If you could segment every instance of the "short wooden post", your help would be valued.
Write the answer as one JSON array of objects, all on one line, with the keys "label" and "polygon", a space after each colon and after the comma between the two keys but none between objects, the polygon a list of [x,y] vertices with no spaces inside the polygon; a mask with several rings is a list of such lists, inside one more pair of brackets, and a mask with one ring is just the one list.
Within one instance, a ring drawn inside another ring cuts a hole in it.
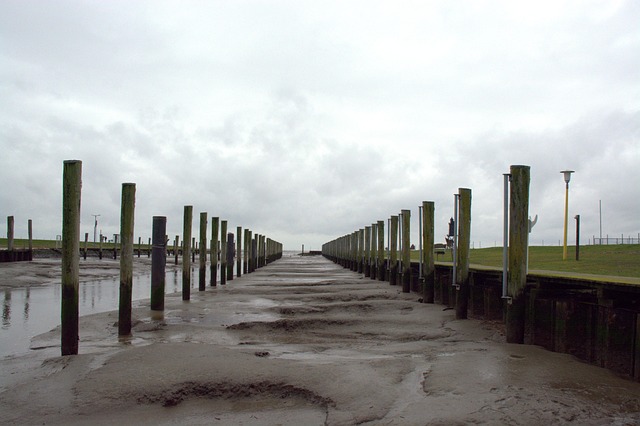
[{"label": "short wooden post", "polygon": [[190,254],[191,246],[192,222],[193,206],[188,205],[184,207],[183,234],[182,267],[182,300],[190,300],[191,274],[191,258]]},{"label": "short wooden post", "polygon": [[122,190],[120,234],[121,242],[120,267],[119,317],[118,326],[118,332],[119,336],[126,336],[131,334],[131,328],[132,324],[131,317],[132,305],[133,259],[134,232],[135,192],[136,188],[135,183],[122,183]]},{"label": "short wooden post", "polygon": [[235,245],[234,238],[234,234],[230,232],[227,236],[227,281],[232,281],[234,277],[233,272],[234,267]]},{"label": "short wooden post", "polygon": [[220,265],[220,281],[221,285],[225,285],[227,278],[227,221],[222,219],[221,223],[220,236],[221,242],[220,246],[221,248]]},{"label": "short wooden post", "polygon": [[178,265],[179,261],[179,254],[180,248],[179,235],[176,235],[175,238],[174,249],[175,265]]},{"label": "short wooden post", "polygon": [[411,210],[402,210],[402,269],[403,267],[402,276],[403,293],[409,293],[411,284],[411,270],[410,247],[410,228]]},{"label": "short wooden post", "polygon": [[423,271],[423,303],[434,303],[435,270],[434,261],[434,224],[435,210],[434,203],[429,201],[423,201],[423,207],[422,211],[423,219]]},{"label": "short wooden post", "polygon": [[160,311],[164,310],[165,282],[166,250],[166,217],[162,216],[154,216],[152,224],[152,248],[151,291],[151,298],[150,309]]},{"label": "short wooden post", "polygon": [[219,221],[219,217],[212,217],[212,226],[210,258],[211,262],[210,267],[211,276],[210,281],[210,286],[216,286],[217,284],[218,255],[218,243]]},{"label": "short wooden post", "polygon": [[207,232],[208,222],[207,220],[208,216],[207,212],[200,212],[200,230],[199,253],[199,291],[206,291],[206,278],[207,242]]},{"label": "short wooden post", "polygon": [[237,226],[237,231],[236,236],[237,234],[236,253],[236,260],[237,272],[236,276],[241,278],[242,274],[242,228],[241,226]]},{"label": "short wooden post", "polygon": [[528,215],[530,172],[530,166],[515,165],[510,168],[511,175],[509,221],[509,249],[508,262],[509,266],[508,277],[508,300],[506,312],[506,338],[508,343],[524,343],[525,321],[525,304],[526,270],[526,258],[528,231]]},{"label": "short wooden post", "polygon": [[86,260],[87,258],[88,242],[88,238],[89,234],[87,233],[85,233],[84,245],[83,254],[83,259]]},{"label": "short wooden post", "polygon": [[14,216],[8,216],[7,219],[7,247],[10,252],[14,250]]},{"label": "short wooden post", "polygon": [[28,219],[28,239],[29,259],[32,260],[33,258],[33,240],[32,219]]},{"label": "short wooden post", "polygon": [[81,194],[81,182],[82,162],[78,160],[66,160],[63,166],[63,213],[62,236],[62,255],[61,278],[62,295],[61,304],[61,352],[63,356],[78,354],[79,326],[79,301],[78,297],[79,281],[79,249]]},{"label": "short wooden post", "polygon": [[98,256],[99,254],[99,259],[102,259],[103,254],[102,251],[102,245],[104,237],[101,232],[100,236],[99,247],[99,251]]},{"label": "short wooden post", "polygon": [[141,254],[141,237],[139,237],[138,242],[137,257],[140,258]]},{"label": "short wooden post", "polygon": [[459,188],[458,235],[456,281],[457,285],[456,298],[456,319],[467,319],[468,311],[468,303],[470,290],[469,285],[469,263],[470,241],[471,215],[471,189],[465,188]]},{"label": "short wooden post", "polygon": [[398,227],[399,217],[396,215],[392,215],[390,223],[390,250],[389,269],[390,267],[389,275],[389,279],[390,285],[397,285],[398,269]]}]

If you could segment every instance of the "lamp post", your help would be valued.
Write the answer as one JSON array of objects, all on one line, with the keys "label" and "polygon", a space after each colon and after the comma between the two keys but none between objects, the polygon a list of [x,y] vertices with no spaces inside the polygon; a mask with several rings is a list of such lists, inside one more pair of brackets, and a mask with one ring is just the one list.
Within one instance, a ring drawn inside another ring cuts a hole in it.
[{"label": "lamp post", "polygon": [[567,238],[568,216],[568,204],[569,188],[569,184],[573,170],[565,170],[560,172],[563,173],[566,186],[565,191],[565,199],[564,222],[564,228],[563,251],[563,260],[567,260],[568,255],[567,248]]}]

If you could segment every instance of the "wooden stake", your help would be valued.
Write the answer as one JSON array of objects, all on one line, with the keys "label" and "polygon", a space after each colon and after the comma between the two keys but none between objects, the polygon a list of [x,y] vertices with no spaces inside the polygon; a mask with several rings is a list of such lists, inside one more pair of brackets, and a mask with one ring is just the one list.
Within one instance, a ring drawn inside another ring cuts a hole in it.
[{"label": "wooden stake", "polygon": [[465,188],[459,188],[458,236],[457,257],[457,276],[456,281],[458,285],[456,295],[456,319],[467,319],[469,293],[469,262],[470,240],[471,216],[471,189]]},{"label": "wooden stake", "polygon": [[81,191],[82,162],[78,160],[66,160],[63,166],[63,204],[62,247],[61,285],[62,289],[61,310],[61,355],[74,355],[78,353],[79,328],[79,306],[78,299],[79,277],[79,248],[80,226]]},{"label": "wooden stake", "polygon": [[[151,290],[151,300],[150,309],[160,311],[164,310],[165,280],[166,252],[166,224],[167,218],[163,216],[154,216],[152,224],[152,247]],[[177,236],[175,241],[177,244]]]},{"label": "wooden stake", "polygon": [[191,248],[192,218],[193,206],[184,206],[183,235],[182,266],[182,300],[190,300],[191,274],[191,258],[190,254]]},{"label": "wooden stake", "polygon": [[118,332],[119,336],[126,336],[131,334],[131,314],[133,271],[134,224],[135,202],[135,192],[136,188],[135,183],[122,183],[121,220],[120,235],[121,241],[120,268],[119,318]]}]

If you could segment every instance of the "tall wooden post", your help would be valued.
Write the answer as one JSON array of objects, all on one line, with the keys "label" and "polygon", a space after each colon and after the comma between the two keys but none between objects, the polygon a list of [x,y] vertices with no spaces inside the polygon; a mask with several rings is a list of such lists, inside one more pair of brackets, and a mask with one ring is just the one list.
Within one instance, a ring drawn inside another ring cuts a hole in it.
[{"label": "tall wooden post", "polygon": [[423,271],[423,303],[434,303],[435,270],[434,263],[434,224],[435,210],[434,203],[429,201],[423,201],[422,216],[423,214]]},{"label": "tall wooden post", "polygon": [[119,336],[126,336],[131,334],[132,289],[133,277],[133,257],[134,235],[135,197],[136,186],[135,183],[122,183],[122,190],[120,234],[121,242],[120,267],[119,317],[118,326],[118,332]]},{"label": "tall wooden post", "polygon": [[509,267],[507,288],[509,297],[506,312],[506,337],[508,343],[524,343],[525,321],[526,256],[528,233],[528,215],[530,172],[530,166],[514,165],[510,168],[511,177],[509,219],[509,250],[508,261]]},{"label": "tall wooden post", "polygon": [[140,258],[141,254],[141,237],[139,237],[138,242],[137,257]]},{"label": "tall wooden post", "polygon": [[471,189],[465,188],[459,188],[458,236],[457,259],[457,274],[456,281],[457,285],[456,300],[456,319],[466,319],[468,314],[468,303],[470,290],[469,285],[469,263],[470,241],[471,215]]},{"label": "tall wooden post", "polygon": [[154,216],[152,224],[152,247],[151,290],[151,298],[150,309],[160,311],[164,310],[165,282],[166,250],[166,217],[162,216]]},{"label": "tall wooden post", "polygon": [[178,265],[179,261],[180,243],[180,239],[179,235],[176,235],[175,237],[174,250],[174,254],[175,260],[174,258],[175,265]]},{"label": "tall wooden post", "polygon": [[89,234],[87,233],[85,233],[84,245],[83,256],[84,260],[88,259],[87,258],[88,244],[88,238]]},{"label": "tall wooden post", "polygon": [[236,237],[237,240],[236,245],[236,261],[237,271],[236,276],[241,278],[242,274],[242,250],[243,252],[242,243],[242,228],[241,226],[237,226],[237,230]]},{"label": "tall wooden post", "polygon": [[208,224],[207,219],[208,216],[206,212],[200,212],[200,231],[199,254],[199,291],[206,291],[206,278],[207,242],[207,228]]},{"label": "tall wooden post", "polygon": [[[152,245],[151,238],[148,239],[148,245],[147,243],[148,248],[148,252],[147,253],[149,259],[151,256],[151,251]],[[168,238],[165,234],[165,249],[167,244],[168,241]],[[165,256],[166,258],[166,254],[165,252]]]},{"label": "tall wooden post", "polygon": [[12,216],[8,216],[7,219],[7,243],[8,251],[11,251],[10,252],[14,250],[14,217]]},{"label": "tall wooden post", "polygon": [[33,258],[33,234],[32,223],[32,219],[28,219],[28,239],[29,257],[31,261]]},{"label": "tall wooden post", "polygon": [[364,273],[365,277],[370,277],[371,257],[370,258],[371,238],[371,226],[365,226],[365,244],[364,249],[365,253],[364,258]]},{"label": "tall wooden post", "polygon": [[409,293],[411,284],[411,270],[410,247],[410,228],[411,210],[402,210],[402,284],[404,293]]},{"label": "tall wooden post", "polygon": [[182,300],[190,300],[191,274],[191,256],[190,258],[191,244],[192,222],[193,206],[188,205],[184,207],[183,234],[182,267]]},{"label": "tall wooden post", "polygon": [[371,226],[371,259],[370,274],[370,278],[375,280],[377,276],[378,265],[377,244],[378,231],[377,230],[377,223],[373,223]]},{"label": "tall wooden post", "polygon": [[113,254],[113,259],[116,260],[117,258],[117,254],[118,238],[118,234],[114,234]]},{"label": "tall wooden post", "polygon": [[380,219],[377,223],[378,238],[377,239],[378,247],[377,251],[378,257],[378,270],[377,277],[379,281],[384,281],[386,276],[386,265],[384,253],[384,221]]},{"label": "tall wooden post", "polygon": [[254,272],[256,270],[257,266],[257,260],[258,238],[258,233],[257,235],[256,233],[251,242],[251,259],[250,272]]},{"label": "tall wooden post", "polygon": [[196,240],[195,242],[195,237],[192,237],[190,253],[191,255],[191,262],[194,263],[195,263],[195,256],[197,249]]},{"label": "tall wooden post", "polygon": [[63,165],[63,206],[61,283],[62,290],[61,309],[61,355],[74,355],[78,353],[79,328],[79,303],[78,299],[79,279],[79,251],[82,162],[78,160],[66,160]]},{"label": "tall wooden post", "polygon": [[211,263],[210,267],[211,277],[211,286],[216,286],[217,284],[218,255],[218,243],[219,221],[219,217],[212,217],[211,252],[210,257]]},{"label": "tall wooden post", "polygon": [[235,249],[234,234],[230,232],[227,236],[227,281],[233,280],[234,276],[233,274],[234,264]]},{"label": "tall wooden post", "polygon": [[220,247],[221,245],[220,268],[220,276],[221,274],[220,281],[221,285],[225,285],[227,276],[227,221],[222,219],[221,223],[220,236],[221,242]]},{"label": "tall wooden post", "polygon": [[102,245],[104,237],[101,232],[100,236],[99,247],[99,259],[102,259],[103,254],[102,251]]},{"label": "tall wooden post", "polygon": [[246,275],[249,271],[248,260],[249,255],[250,233],[249,229],[245,229],[244,231],[243,254],[243,271]]},{"label": "tall wooden post", "polygon": [[390,223],[390,252],[389,269],[390,267],[389,277],[390,285],[397,285],[398,267],[398,223],[399,219],[397,215],[392,215]]}]

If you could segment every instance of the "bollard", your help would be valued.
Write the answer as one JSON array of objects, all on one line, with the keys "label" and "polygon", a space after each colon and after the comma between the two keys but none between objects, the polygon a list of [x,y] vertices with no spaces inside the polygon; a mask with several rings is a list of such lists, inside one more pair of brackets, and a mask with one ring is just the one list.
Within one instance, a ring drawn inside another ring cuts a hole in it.
[{"label": "bollard", "polygon": [[228,233],[227,238],[227,253],[226,251],[227,257],[227,281],[232,281],[234,277],[233,274],[234,264],[235,250],[234,233]]},{"label": "bollard", "polygon": [[218,239],[219,217],[212,217],[212,231],[210,261],[211,259],[210,270],[211,274],[210,283],[211,286],[216,286],[217,282],[218,256]]},{"label": "bollard", "polygon": [[154,216],[152,224],[152,247],[151,290],[151,301],[150,306],[151,310],[155,310],[160,311],[164,310],[165,280],[166,252],[166,217],[162,216]]},{"label": "bollard", "polygon": [[221,246],[220,265],[220,276],[221,274],[220,281],[221,285],[226,285],[227,267],[227,221],[224,219],[221,223],[220,236],[221,241],[220,248]]},{"label": "bollard", "polygon": [[470,241],[471,217],[471,189],[465,188],[459,188],[458,236],[456,281],[457,285],[456,298],[456,319],[467,319],[468,313],[468,303],[470,290],[469,285],[469,263]]},{"label": "bollard", "polygon": [[435,210],[434,203],[429,201],[423,201],[422,215],[423,219],[423,267],[422,271],[423,275],[423,303],[434,303],[435,270],[434,261],[434,224]]},{"label": "bollard", "polygon": [[386,265],[384,253],[384,221],[380,219],[377,223],[378,236],[377,240],[378,244],[377,254],[378,252],[378,268],[377,277],[379,281],[384,281],[386,276]]},{"label": "bollard", "polygon": [[81,193],[81,180],[82,162],[78,160],[66,160],[63,166],[63,208],[61,284],[62,289],[61,310],[61,352],[63,356],[78,354],[79,326],[79,308],[78,299],[79,277],[79,253],[80,221]]},{"label": "bollard", "polygon": [[390,223],[390,255],[389,266],[390,264],[389,279],[390,285],[397,285],[398,269],[398,225],[399,217],[396,215],[392,215]]},{"label": "bollard", "polygon": [[241,278],[242,274],[242,227],[238,225],[237,230],[237,239],[236,260],[237,272],[236,276]]},{"label": "bollard", "polygon": [[410,293],[411,277],[410,247],[410,226],[411,210],[402,210],[402,284],[404,293]]},{"label": "bollard", "polygon": [[191,274],[191,264],[190,251],[191,247],[192,219],[193,206],[187,205],[189,206],[184,206],[183,233],[182,267],[182,300],[190,300]]},{"label": "bollard", "polygon": [[135,192],[136,188],[135,183],[122,183],[122,190],[120,234],[121,240],[120,271],[119,312],[118,331],[118,336],[126,336],[131,334],[132,287],[133,277],[133,255],[135,196]]},{"label": "bollard", "polygon": [[199,291],[206,291],[206,267],[207,249],[206,251],[207,229],[208,224],[207,219],[207,212],[200,212],[200,231],[199,254]]},{"label": "bollard", "polygon": [[525,319],[525,302],[526,270],[526,257],[528,233],[528,215],[530,172],[530,166],[513,165],[510,170],[511,176],[509,213],[509,249],[508,262],[509,266],[508,275],[508,293],[506,315],[506,338],[508,343],[524,343]]}]

